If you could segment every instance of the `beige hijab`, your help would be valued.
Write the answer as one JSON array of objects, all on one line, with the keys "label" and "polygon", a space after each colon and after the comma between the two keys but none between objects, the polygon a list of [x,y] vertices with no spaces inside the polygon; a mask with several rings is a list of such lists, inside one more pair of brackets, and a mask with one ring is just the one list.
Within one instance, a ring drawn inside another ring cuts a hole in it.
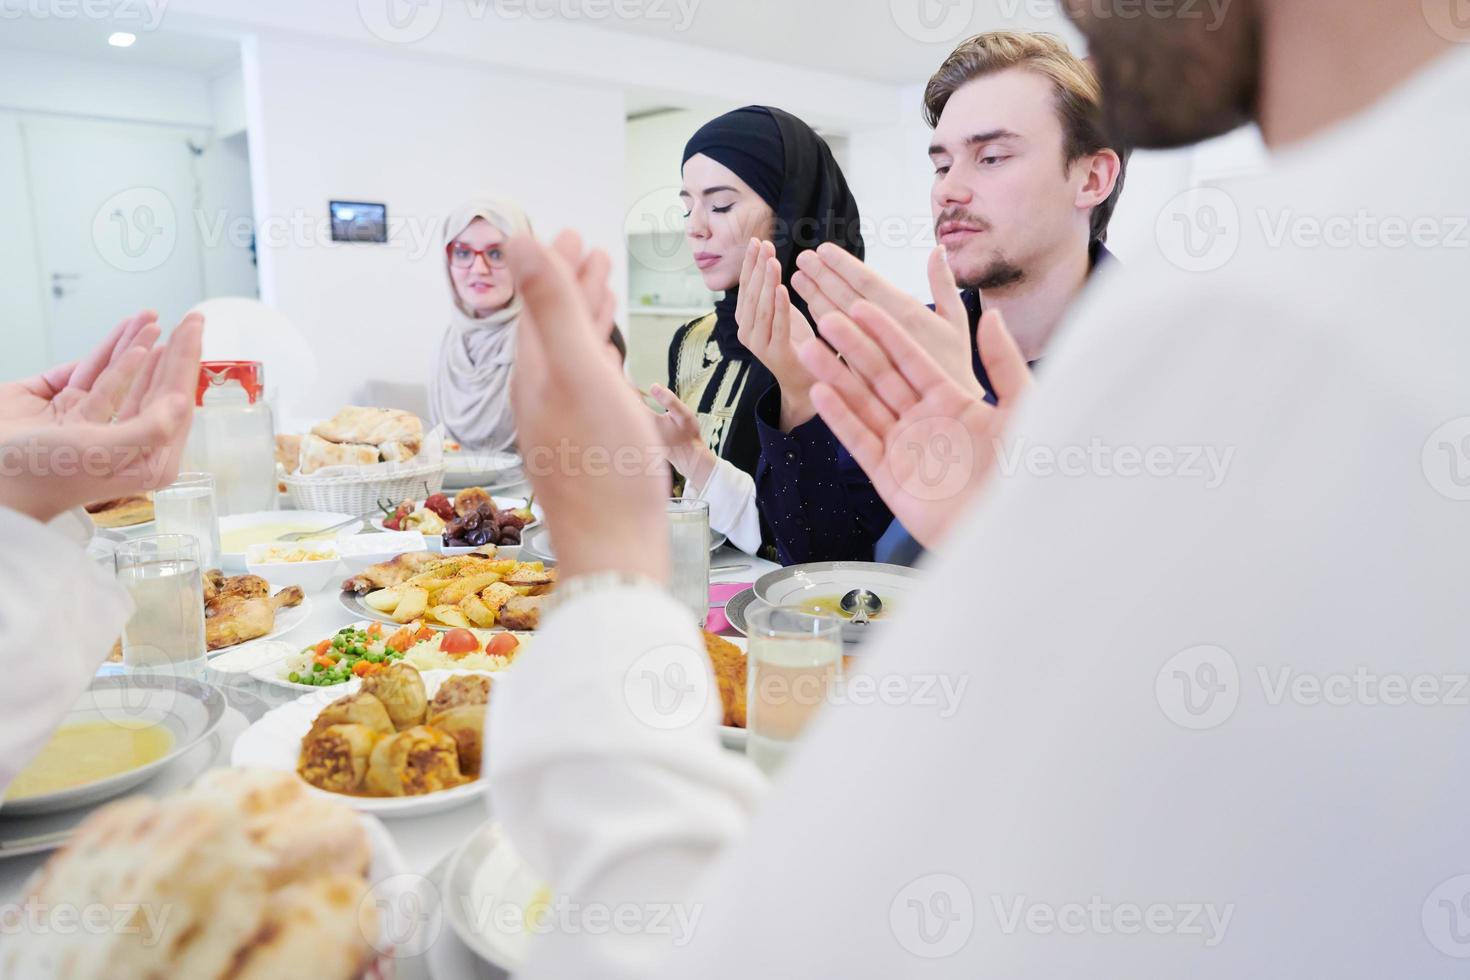
[{"label": "beige hijab", "polygon": [[[516,431],[510,400],[510,376],[515,357],[517,321],[523,305],[517,293],[504,308],[478,319],[466,308],[455,289],[447,258],[443,259],[453,307],[450,323],[441,341],[429,387],[429,401],[434,422],[443,426],[447,437],[462,444],[466,451],[490,452],[515,449]],[[445,219],[440,244],[446,248],[475,218],[482,218],[508,236],[531,233],[527,216],[512,203],[488,199],[474,199],[460,206]]]}]

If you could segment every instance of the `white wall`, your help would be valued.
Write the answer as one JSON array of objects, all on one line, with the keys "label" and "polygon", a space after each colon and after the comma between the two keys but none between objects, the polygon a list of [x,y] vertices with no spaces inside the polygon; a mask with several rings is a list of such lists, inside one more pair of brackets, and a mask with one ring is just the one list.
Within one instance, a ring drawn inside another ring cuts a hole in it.
[{"label": "white wall", "polygon": [[217,136],[224,137],[245,131],[247,124],[245,108],[243,68],[237,67],[209,80],[206,90],[210,101],[211,115]]},{"label": "white wall", "polygon": [[[0,307],[6,318],[4,355],[0,359],[0,378],[8,379],[35,374],[55,361],[47,333],[47,312],[51,301],[43,278],[34,221],[45,219],[33,213],[22,127],[23,120],[61,116],[90,120],[160,125],[204,135],[214,128],[214,112],[228,105],[229,89],[212,95],[207,77],[195,72],[145,65],[127,65],[0,46],[0,213],[6,217],[6,233],[0,237]],[[249,183],[241,152],[209,149],[198,159],[203,206],[249,216]],[[205,289],[226,289],[232,293],[255,289],[247,250],[225,247],[205,256]],[[99,339],[116,319],[97,324]],[[185,215],[194,202],[181,203],[179,214]]]},{"label": "white wall", "polygon": [[18,110],[166,124],[209,127],[214,124],[204,76],[185,71],[144,65],[123,66],[95,60],[66,57],[13,48],[0,48],[0,107]]},{"label": "white wall", "polygon": [[[200,180],[200,195],[196,224],[204,245],[202,252],[205,298],[236,296],[254,298],[259,296],[258,276],[250,245],[250,228],[254,225],[248,139],[244,131],[236,131],[222,138],[218,133],[206,143],[197,163]],[[243,120],[243,105],[237,112]]]},{"label": "white wall", "polygon": [[0,361],[0,380],[31,376],[49,366],[46,336],[44,328],[45,302],[26,174],[27,167],[21,129],[21,114],[0,108],[0,187],[0,215],[5,215],[4,230],[0,237],[0,316],[4,317],[4,346]]},{"label": "white wall", "polygon": [[[517,200],[543,235],[574,226],[615,257],[614,284],[625,283],[623,117],[621,92],[605,87],[537,81],[476,65],[297,36],[264,33],[246,44],[244,57],[262,299],[283,312],[310,341],[322,373],[300,410],[329,414],[374,380],[424,383],[451,307],[439,229],[443,216],[471,195],[501,196]],[[330,199],[382,202],[389,208],[390,244],[330,243],[327,206]]]}]

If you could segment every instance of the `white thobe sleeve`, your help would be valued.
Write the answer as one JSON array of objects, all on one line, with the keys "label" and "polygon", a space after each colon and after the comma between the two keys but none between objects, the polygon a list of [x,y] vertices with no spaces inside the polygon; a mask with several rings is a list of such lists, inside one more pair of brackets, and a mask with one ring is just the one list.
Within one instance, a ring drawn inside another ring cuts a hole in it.
[{"label": "white thobe sleeve", "polygon": [[134,608],[125,591],[67,533],[0,507],[0,679],[0,794],[30,759],[40,750],[74,701],[80,697],[119,636]]},{"label": "white thobe sleeve", "polygon": [[713,530],[725,534],[733,545],[747,554],[755,554],[761,546],[762,538],[755,482],[750,475],[725,459],[720,459],[703,489],[695,490],[691,485],[692,495],[708,502],[710,511],[710,525]]}]

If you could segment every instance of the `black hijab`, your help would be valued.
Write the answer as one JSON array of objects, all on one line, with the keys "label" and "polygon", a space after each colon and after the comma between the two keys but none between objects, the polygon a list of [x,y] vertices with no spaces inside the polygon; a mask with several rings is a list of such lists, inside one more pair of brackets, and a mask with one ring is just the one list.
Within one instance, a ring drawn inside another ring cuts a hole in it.
[{"label": "black hijab", "polygon": [[[860,259],[865,256],[857,204],[827,143],[803,121],[779,108],[747,105],[709,121],[694,134],[684,148],[683,162],[701,153],[729,168],[764,199],[775,213],[772,241],[782,268],[783,281],[789,288],[798,254],[830,241]],[[734,314],[739,286],[728,290],[715,308],[719,317],[714,336],[726,356],[753,361],[753,356],[738,340]],[[792,301],[806,315],[805,302],[792,291]]]},{"label": "black hijab", "polygon": [[[727,167],[764,199],[774,213],[772,241],[782,268],[782,280],[789,288],[798,254],[830,241],[862,259],[864,252],[858,207],[828,144],[804,122],[781,109],[751,105],[717,117],[700,128],[684,147],[683,161],[701,153]],[[739,285],[728,290],[716,305],[716,324],[712,335],[723,357],[734,363],[728,366],[748,372],[721,455],[753,476],[761,454],[755,418],[756,401],[774,385],[774,377],[739,340],[735,313]],[[671,350],[671,379],[674,373],[675,353],[685,333],[681,329]],[[792,291],[791,301],[807,316],[806,304]]]}]

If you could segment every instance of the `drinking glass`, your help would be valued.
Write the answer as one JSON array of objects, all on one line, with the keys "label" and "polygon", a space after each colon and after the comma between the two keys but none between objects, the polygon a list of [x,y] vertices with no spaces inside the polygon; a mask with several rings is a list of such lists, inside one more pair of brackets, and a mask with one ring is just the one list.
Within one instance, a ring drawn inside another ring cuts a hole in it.
[{"label": "drinking glass", "polygon": [[762,607],[747,613],[748,628],[747,755],[770,776],[783,765],[791,747],[831,693],[840,676],[843,651],[841,633],[842,619],[815,615],[788,608]]},{"label": "drinking glass", "polygon": [[162,534],[138,538],[119,544],[115,557],[117,578],[132,597],[136,608],[123,633],[123,664],[126,672],[156,672],[201,679],[207,660],[199,541],[191,534]]},{"label": "drinking glass", "polygon": [[670,524],[672,561],[671,576],[671,590],[674,598],[689,609],[699,627],[704,627],[709,611],[710,542],[708,502],[697,498],[682,497],[669,499],[667,510]]},{"label": "drinking glass", "polygon": [[214,477],[206,472],[184,472],[169,486],[154,493],[156,529],[160,534],[187,534],[195,536],[199,544],[199,559],[202,569],[219,568],[220,540]]}]

